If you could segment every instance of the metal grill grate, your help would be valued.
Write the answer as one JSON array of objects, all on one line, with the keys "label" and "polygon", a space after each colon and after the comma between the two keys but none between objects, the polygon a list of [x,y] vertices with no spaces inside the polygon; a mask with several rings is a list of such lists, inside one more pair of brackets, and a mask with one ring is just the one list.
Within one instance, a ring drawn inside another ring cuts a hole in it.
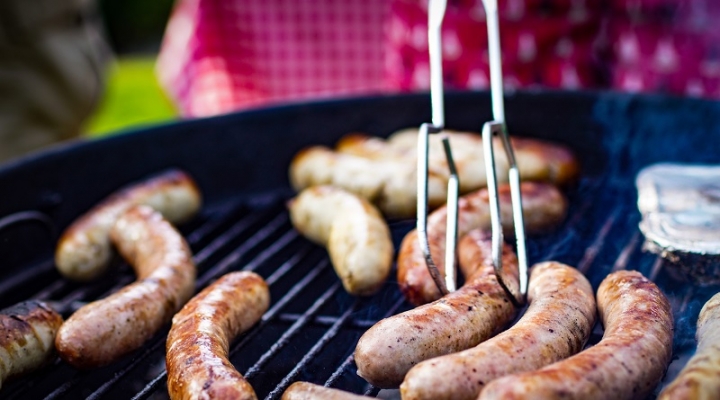
[{"label": "metal grill grate", "polygon": [[[289,160],[302,145],[331,142],[338,134],[351,131],[386,132],[419,123],[416,116],[427,115],[426,96],[401,98],[378,98],[304,107],[291,107],[177,125],[141,135],[121,135],[118,139],[96,142],[0,171],[3,187],[17,188],[17,196],[5,196],[1,205],[3,217],[20,209],[37,208],[62,224],[119,182],[153,172],[168,164],[185,164],[209,186],[218,203],[210,203],[194,223],[183,228],[199,267],[198,290],[226,272],[243,269],[256,271],[270,283],[272,306],[259,323],[231,344],[231,361],[250,381],[260,397],[278,398],[289,382],[303,380],[375,396],[379,391],[357,376],[352,354],[357,340],[375,321],[408,308],[392,279],[374,297],[355,299],[343,291],[324,251],[298,235],[291,226],[283,203],[292,195],[285,189],[286,166],[277,160]],[[717,163],[720,142],[706,139],[720,128],[720,107],[715,103],[669,99],[559,93],[519,94],[508,99],[509,112],[518,113],[513,130],[569,143],[586,162],[582,183],[569,194],[570,210],[567,221],[553,233],[528,239],[528,255],[531,263],[551,259],[579,267],[595,287],[613,269],[636,269],[655,281],[670,298],[676,321],[674,360],[661,387],[676,375],[694,349],[694,326],[700,308],[720,287],[696,287],[675,281],[660,258],[643,252],[633,180],[640,167],[661,161]],[[42,399],[163,399],[167,398],[164,352],[168,326],[141,349],[111,366],[91,371],[78,371],[57,360],[43,370],[2,386],[0,399]],[[83,285],[60,279],[49,256],[0,272],[0,308],[30,297],[52,301],[66,316],[86,302],[105,296],[135,279],[129,267],[116,260],[116,278]],[[452,125],[472,129],[485,118],[477,110],[490,110],[485,94],[448,95],[447,107],[456,115]],[[391,228],[396,248],[414,221],[392,221]],[[132,160],[119,169],[112,157],[98,157],[111,151]],[[226,171],[245,170],[263,173],[238,177]],[[600,340],[602,328],[597,325],[590,343]],[[213,160],[197,161],[200,153],[216,155]],[[30,218],[27,223],[35,230],[44,222]],[[322,119],[322,130],[305,128]],[[93,182],[91,190],[77,183]],[[81,177],[68,184],[67,175]],[[563,110],[563,118],[556,118],[557,110]],[[237,192],[256,190],[260,195]]]},{"label": "metal grill grate", "polygon": [[[356,343],[362,333],[380,319],[408,308],[392,278],[378,294],[370,298],[353,298],[344,292],[330,265],[325,251],[302,238],[291,226],[284,204],[288,197],[287,193],[278,191],[252,207],[245,201],[238,200],[210,208],[184,233],[194,252],[199,273],[197,285],[198,291],[226,272],[243,269],[255,271],[265,277],[271,289],[272,306],[258,324],[235,341],[230,352],[231,360],[253,385],[261,398],[278,399],[286,387],[296,380],[304,380],[375,396],[379,392],[356,375],[352,354]],[[677,318],[683,320],[694,303],[700,304],[713,293],[713,288],[698,289],[676,284],[662,267],[662,260],[641,251],[641,235],[637,229],[638,215],[631,192],[616,190],[602,177],[584,180],[570,195],[570,214],[564,225],[554,233],[529,239],[530,261],[553,259],[576,266],[587,275],[595,287],[610,270],[637,269],[657,282],[671,298]],[[44,370],[4,387],[1,396],[10,399],[30,398],[155,399],[167,397],[164,356],[167,327],[140,350],[116,364],[94,371],[76,371],[58,360]],[[49,284],[27,291],[28,297],[50,301],[66,316],[88,301],[105,296],[134,280],[130,268],[117,261],[118,279],[106,279],[90,285],[80,285],[61,279],[52,279]],[[55,274],[51,259],[0,285],[0,294],[45,281],[44,276]],[[676,336],[676,352],[679,356],[670,373],[683,363],[692,347],[685,331]],[[393,221],[390,226],[396,246],[413,225],[413,221]],[[599,340],[603,330],[598,326],[591,342]]]}]

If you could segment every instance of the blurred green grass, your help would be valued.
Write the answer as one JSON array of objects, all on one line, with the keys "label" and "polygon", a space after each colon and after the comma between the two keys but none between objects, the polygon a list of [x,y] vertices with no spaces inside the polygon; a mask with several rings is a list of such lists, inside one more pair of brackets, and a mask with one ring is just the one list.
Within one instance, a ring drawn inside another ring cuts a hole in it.
[{"label": "blurred green grass", "polygon": [[155,56],[122,56],[109,68],[105,93],[98,107],[88,121],[85,127],[85,136],[92,137],[101,137],[134,127],[156,124],[169,121],[178,118],[178,113],[157,82],[154,71]]}]

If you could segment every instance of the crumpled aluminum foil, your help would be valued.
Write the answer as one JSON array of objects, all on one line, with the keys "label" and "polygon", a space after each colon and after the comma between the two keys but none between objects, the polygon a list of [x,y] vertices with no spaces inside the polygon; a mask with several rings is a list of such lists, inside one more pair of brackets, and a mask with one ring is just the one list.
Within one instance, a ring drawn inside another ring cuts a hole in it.
[{"label": "crumpled aluminum foil", "polygon": [[720,166],[672,164],[668,163],[649,166],[642,170],[635,179],[638,192],[638,207],[642,217],[639,227],[646,239],[645,249],[660,254],[678,267],[680,274],[699,284],[715,284],[720,282]]}]

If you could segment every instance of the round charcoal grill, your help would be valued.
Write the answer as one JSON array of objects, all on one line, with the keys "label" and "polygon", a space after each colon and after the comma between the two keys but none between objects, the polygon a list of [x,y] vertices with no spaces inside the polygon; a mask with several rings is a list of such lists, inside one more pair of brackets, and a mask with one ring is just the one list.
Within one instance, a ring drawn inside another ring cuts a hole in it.
[{"label": "round charcoal grill", "polygon": [[[120,186],[173,167],[184,169],[198,181],[206,202],[196,220],[180,227],[191,246],[199,269],[198,291],[228,271],[255,270],[268,281],[273,303],[259,324],[231,343],[231,361],[248,379],[261,398],[278,398],[293,381],[302,380],[375,396],[379,391],[357,376],[352,354],[359,336],[379,319],[409,309],[392,278],[376,296],[355,299],[344,292],[324,250],[303,238],[292,227],[284,204],[293,194],[287,180],[287,167],[293,155],[304,147],[317,144],[332,145],[344,134],[357,131],[385,137],[399,128],[418,126],[430,117],[428,95],[402,95],[341,100],[254,110],[220,117],[182,122],[125,134],[98,141],[72,143],[10,163],[0,169],[0,308],[30,298],[47,300],[67,317],[82,304],[101,298],[134,280],[131,270],[118,258],[108,276],[86,285],[63,280],[54,269],[52,252],[59,233],[75,218]],[[643,238],[639,231],[634,178],[639,169],[654,162],[718,163],[720,156],[720,103],[686,99],[590,93],[543,92],[514,94],[507,98],[508,128],[513,135],[541,138],[565,144],[576,152],[584,167],[581,183],[567,193],[570,201],[569,217],[554,233],[528,239],[530,263],[551,259],[577,266],[596,287],[611,270],[634,268],[654,280],[672,300],[676,321],[675,358],[658,390],[675,376],[694,349],[694,325],[701,305],[720,288],[695,286],[678,279],[659,257],[642,251]],[[58,359],[40,371],[2,385],[0,398],[17,399],[126,399],[167,398],[164,351],[168,325],[142,348],[108,367],[87,371],[75,370]],[[450,93],[446,97],[447,127],[478,131],[490,117],[490,96],[486,93]],[[412,220],[389,221],[396,249],[405,234],[415,226]],[[590,343],[598,341],[603,331],[598,324]]]}]

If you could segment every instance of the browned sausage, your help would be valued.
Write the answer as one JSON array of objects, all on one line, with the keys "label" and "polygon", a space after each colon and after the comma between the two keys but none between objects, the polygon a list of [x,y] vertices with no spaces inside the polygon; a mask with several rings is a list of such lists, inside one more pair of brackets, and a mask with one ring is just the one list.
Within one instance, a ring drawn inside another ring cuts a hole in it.
[{"label": "browned sausage", "polygon": [[0,388],[5,380],[31,371],[41,367],[53,359],[55,335],[63,322],[62,316],[42,302],[31,300],[0,310]]},{"label": "browned sausage", "polygon": [[503,399],[507,400],[526,399],[614,399],[644,399],[659,383],[671,359],[673,331],[673,318],[669,302],[657,286],[636,271],[619,271],[609,275],[600,285],[597,295],[598,310],[605,329],[604,336],[598,344],[567,359],[547,366],[537,371],[507,376],[490,382],[481,393],[479,399]]},{"label": "browned sausage", "polygon": [[[397,262],[397,277],[401,291],[412,304],[419,305],[439,299],[440,294],[426,267],[425,259],[419,244],[416,230],[412,230],[404,239],[399,250]],[[541,183],[523,182],[521,186],[526,233],[546,231],[563,220],[567,211],[567,202],[558,189],[550,185]],[[459,201],[458,226],[458,237],[462,237],[473,229],[486,229],[490,227],[489,195],[487,189],[482,189],[461,197]],[[443,271],[445,252],[445,243],[447,212],[446,207],[441,207],[429,215],[427,230],[430,251],[439,270]],[[510,189],[508,185],[500,185],[498,189],[501,214],[504,230],[511,234],[513,225]]]},{"label": "browned sausage", "polygon": [[658,400],[673,400],[688,399],[707,400],[720,399],[720,294],[716,294],[703,307],[698,318],[696,335],[698,344],[696,352],[672,383],[666,387],[660,395]]},{"label": "browned sausage", "polygon": [[[428,399],[476,399],[485,384],[492,380],[509,374],[534,370],[568,357],[582,350],[590,335],[596,318],[596,306],[592,287],[583,274],[571,267],[555,262],[544,262],[533,267],[530,274],[528,294],[529,306],[522,318],[511,328],[471,349],[423,361],[408,372],[401,386],[401,392],[403,400]],[[468,237],[478,232],[473,230]]]},{"label": "browned sausage", "polygon": [[251,272],[234,272],[225,275],[197,295],[174,316],[172,327],[168,335],[166,347],[166,365],[168,376],[168,391],[171,399],[256,399],[255,392],[251,386],[228,360],[229,345],[233,338],[247,330],[257,322],[268,308],[270,296],[268,286],[260,276]]},{"label": "browned sausage", "polygon": [[124,211],[133,206],[142,204],[150,206],[161,213],[171,223],[180,223],[190,218],[200,209],[201,195],[194,181],[186,173],[176,170],[172,170],[125,187],[104,200],[78,219],[67,228],[59,240],[55,256],[56,265],[60,273],[70,279],[85,281],[93,279],[105,271],[112,254],[108,233],[117,219]]},{"label": "browned sausage", "polygon": [[[359,340],[354,355],[359,375],[374,385],[383,388],[398,387],[408,370],[421,361],[470,348],[489,338],[513,319],[516,310],[496,279],[491,262],[491,240],[486,235],[478,245],[467,246],[468,237],[461,240],[459,248],[460,262],[466,273],[473,272],[465,284],[458,290],[434,302],[382,320],[369,329]],[[506,244],[503,249],[503,266],[508,272],[506,281],[516,290],[517,278],[517,258]]]},{"label": "browned sausage", "polygon": [[155,334],[193,294],[196,270],[189,247],[181,235],[157,212],[147,206],[134,206],[118,218],[110,233],[111,239],[121,254],[135,270],[138,280],[106,298],[91,303],[79,309],[62,326],[56,338],[55,344],[61,359],[78,368],[90,368],[108,364],[138,348]]},{"label": "browned sausage", "polygon": [[305,382],[295,382],[285,391],[281,399],[284,400],[330,400],[334,399],[341,400],[355,400],[368,399],[369,397],[357,395],[351,393],[336,389],[329,388]]}]

